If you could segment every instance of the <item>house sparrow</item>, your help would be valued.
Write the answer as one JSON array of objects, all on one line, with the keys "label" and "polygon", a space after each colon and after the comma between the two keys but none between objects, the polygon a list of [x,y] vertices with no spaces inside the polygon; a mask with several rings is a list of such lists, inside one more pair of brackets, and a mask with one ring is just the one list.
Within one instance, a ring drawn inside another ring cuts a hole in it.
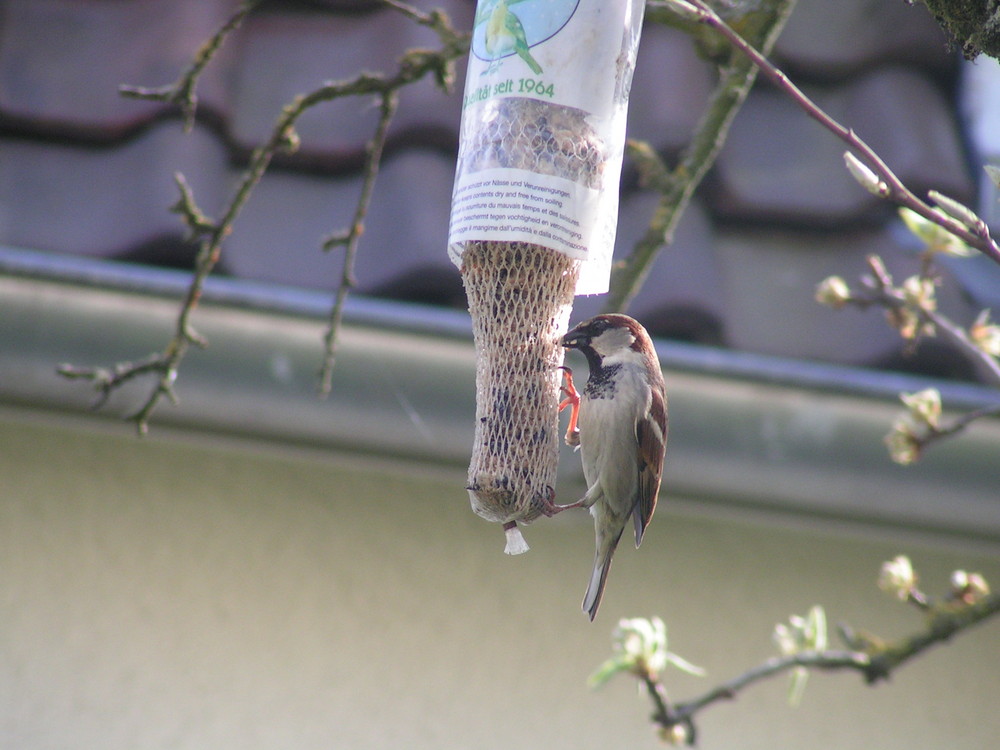
[{"label": "house sparrow", "polygon": [[663,378],[652,342],[644,328],[632,318],[619,314],[603,314],[579,324],[562,337],[562,346],[582,352],[589,364],[589,378],[580,395],[573,386],[571,374],[567,372],[566,399],[560,406],[572,405],[573,409],[566,437],[567,444],[579,446],[588,490],[582,499],[571,506],[589,507],[595,520],[596,552],[594,568],[582,607],[593,621],[599,607],[614,552],[630,515],[634,523],[635,542],[638,547],[655,509],[667,439],[667,402]]}]

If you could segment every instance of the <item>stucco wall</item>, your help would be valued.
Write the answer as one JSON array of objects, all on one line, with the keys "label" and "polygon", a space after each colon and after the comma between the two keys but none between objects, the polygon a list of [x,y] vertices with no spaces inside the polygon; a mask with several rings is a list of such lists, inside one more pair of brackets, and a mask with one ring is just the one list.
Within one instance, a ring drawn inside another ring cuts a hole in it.
[{"label": "stucco wall", "polygon": [[[501,531],[469,512],[460,471],[436,471],[159,432],[139,442],[125,428],[95,429],[87,422],[32,418],[11,410],[0,415],[0,745],[13,748],[442,748],[657,747],[647,723],[649,704],[624,677],[595,694],[584,686],[585,677],[609,652],[609,632],[619,616],[661,614],[669,625],[672,648],[723,680],[771,655],[770,632],[774,623],[821,601],[831,617],[891,637],[917,626],[916,614],[890,600],[872,585],[880,562],[900,552],[910,553],[930,589],[943,585],[954,567],[980,570],[1000,587],[1000,554],[893,536],[892,529],[848,529],[726,513],[667,495],[641,551],[620,550],[599,617],[593,625],[578,611],[592,555],[590,524],[582,514],[537,523],[526,531],[533,551],[516,559],[503,556]],[[701,748],[980,748],[992,746],[1000,732],[996,703],[1000,624],[994,621],[902,669],[889,684],[867,689],[855,675],[814,675],[799,710],[786,707],[784,678],[745,694],[737,702],[710,710],[701,721]],[[711,683],[677,675],[675,697],[688,698]]]}]

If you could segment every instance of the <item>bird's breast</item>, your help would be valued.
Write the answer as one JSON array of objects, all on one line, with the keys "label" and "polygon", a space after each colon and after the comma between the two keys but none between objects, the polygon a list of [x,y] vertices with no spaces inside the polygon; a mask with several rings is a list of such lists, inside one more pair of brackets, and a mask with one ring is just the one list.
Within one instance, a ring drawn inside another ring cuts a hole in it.
[{"label": "bird's breast", "polygon": [[630,505],[637,491],[638,476],[637,459],[637,442],[635,428],[639,406],[620,389],[614,398],[594,398],[584,393],[581,400],[579,420],[581,453],[585,479],[589,488],[599,484],[608,499],[618,504]]}]

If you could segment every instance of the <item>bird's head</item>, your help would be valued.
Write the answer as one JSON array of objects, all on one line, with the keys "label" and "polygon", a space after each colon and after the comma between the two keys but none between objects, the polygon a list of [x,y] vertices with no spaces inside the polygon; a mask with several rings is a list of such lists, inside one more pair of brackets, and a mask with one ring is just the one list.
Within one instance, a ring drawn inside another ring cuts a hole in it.
[{"label": "bird's head", "polygon": [[590,365],[599,365],[608,357],[621,357],[631,351],[641,355],[645,347],[651,347],[648,336],[640,324],[629,316],[618,314],[601,314],[581,323],[570,330],[562,339],[562,345],[567,348],[579,350],[586,356]]}]

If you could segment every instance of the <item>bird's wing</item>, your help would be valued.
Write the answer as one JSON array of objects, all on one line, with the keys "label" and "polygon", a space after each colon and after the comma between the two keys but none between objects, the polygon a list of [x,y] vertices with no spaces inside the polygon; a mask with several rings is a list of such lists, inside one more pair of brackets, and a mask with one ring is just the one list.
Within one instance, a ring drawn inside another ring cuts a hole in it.
[{"label": "bird's wing", "polygon": [[667,435],[667,412],[664,392],[658,388],[653,388],[649,409],[645,418],[638,420],[636,424],[636,436],[638,447],[638,495],[637,502],[633,515],[636,547],[640,544],[646,527],[651,519],[655,510],[660,483]]}]

